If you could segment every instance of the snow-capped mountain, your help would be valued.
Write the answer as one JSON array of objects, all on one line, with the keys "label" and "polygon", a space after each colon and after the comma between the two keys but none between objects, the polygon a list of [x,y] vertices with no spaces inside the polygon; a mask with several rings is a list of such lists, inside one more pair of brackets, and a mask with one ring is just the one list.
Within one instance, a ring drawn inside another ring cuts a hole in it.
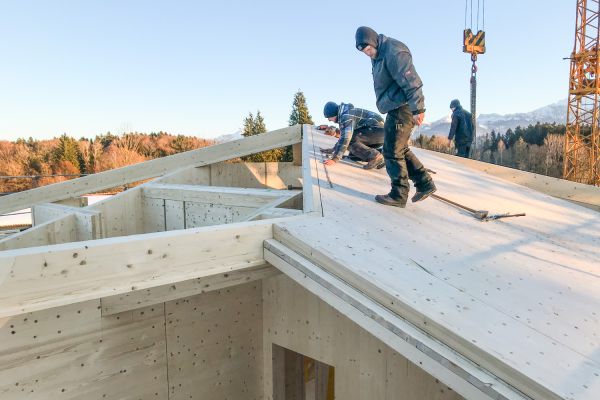
[{"label": "snow-capped mountain", "polygon": [[[552,123],[563,124],[566,122],[567,100],[565,99],[530,112],[501,115],[495,113],[489,114],[479,114],[477,121],[477,136],[484,135],[493,130],[500,133],[505,133],[509,128],[514,130],[517,126],[526,127],[531,124],[534,125],[538,122],[543,123]],[[426,136],[442,136],[447,135],[450,127],[451,119],[450,114],[449,115],[431,123],[425,123],[414,131],[412,135],[417,135],[422,134]]]},{"label": "snow-capped mountain", "polygon": [[237,131],[231,134],[227,134],[216,137],[214,140],[218,143],[228,142],[242,138],[242,136],[241,131]]}]

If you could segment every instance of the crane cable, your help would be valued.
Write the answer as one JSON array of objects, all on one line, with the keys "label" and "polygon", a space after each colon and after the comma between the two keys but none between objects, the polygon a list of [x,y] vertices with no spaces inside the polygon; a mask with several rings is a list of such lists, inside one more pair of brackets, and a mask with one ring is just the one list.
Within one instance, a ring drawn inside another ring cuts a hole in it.
[{"label": "crane cable", "polygon": [[[467,51],[467,38],[466,34],[467,30],[467,8],[469,1],[470,1],[470,25],[469,32],[472,32],[473,26],[473,0],[469,0],[465,0],[465,41],[463,51],[465,52],[470,52],[472,61],[470,81],[470,103],[471,119],[473,131],[473,138],[475,138],[476,132],[476,109],[477,71],[477,66],[476,64],[478,52],[485,53],[485,41],[483,36],[483,47],[479,49],[474,45],[472,45],[471,50]],[[476,37],[484,35],[485,23],[485,0],[477,0],[476,21],[477,34]],[[480,10],[481,8],[482,24],[482,29],[479,30]]]}]

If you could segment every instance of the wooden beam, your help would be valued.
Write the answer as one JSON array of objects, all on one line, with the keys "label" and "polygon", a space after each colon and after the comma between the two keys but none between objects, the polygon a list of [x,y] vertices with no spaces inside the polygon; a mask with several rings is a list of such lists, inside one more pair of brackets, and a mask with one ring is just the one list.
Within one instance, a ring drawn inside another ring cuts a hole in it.
[{"label": "wooden beam", "polygon": [[281,218],[298,216],[303,214],[302,210],[291,209],[281,208],[271,208],[273,209],[266,210],[262,212],[256,216],[255,220],[258,220],[274,218]]},{"label": "wooden beam", "polygon": [[0,252],[0,317],[6,317],[23,313],[131,292],[191,280],[204,276],[209,269],[234,270],[243,269],[263,264],[263,241],[272,237],[272,225],[268,220],[235,224],[105,239],[94,241],[70,243],[62,245]]},{"label": "wooden beam", "polygon": [[305,213],[319,216],[323,216],[319,185],[319,161],[312,155],[316,153],[313,137],[315,129],[310,125],[302,125],[302,154],[303,158],[302,167],[303,195],[303,209]]},{"label": "wooden beam", "polygon": [[251,221],[255,220],[260,219],[259,216],[263,213],[267,211],[280,206],[283,204],[288,202],[301,194],[303,192],[297,191],[294,193],[293,191],[289,191],[289,194],[285,196],[282,196],[259,208],[249,215],[243,220],[247,221]]},{"label": "wooden beam", "polygon": [[144,162],[75,179],[1,197],[0,202],[0,213],[5,213],[22,209],[41,202],[52,202],[134,182],[163,175],[168,172],[191,166],[202,166],[238,157],[297,143],[301,140],[301,127],[297,126],[286,128],[229,142],[219,144]]},{"label": "wooden beam", "polygon": [[143,290],[138,290],[119,295],[106,297],[101,299],[102,311],[102,315],[106,316],[165,302],[238,285],[249,282],[264,279],[281,273],[271,266],[266,264],[232,271],[226,268],[225,271],[216,269],[206,270],[204,275],[194,279],[172,283]]},{"label": "wooden beam", "polygon": [[289,198],[294,196],[300,193],[300,191],[295,191],[264,189],[238,188],[208,186],[168,184],[151,183],[143,186],[143,196],[146,198],[202,203],[207,204],[216,204],[229,206],[252,207],[261,207],[282,197]]}]

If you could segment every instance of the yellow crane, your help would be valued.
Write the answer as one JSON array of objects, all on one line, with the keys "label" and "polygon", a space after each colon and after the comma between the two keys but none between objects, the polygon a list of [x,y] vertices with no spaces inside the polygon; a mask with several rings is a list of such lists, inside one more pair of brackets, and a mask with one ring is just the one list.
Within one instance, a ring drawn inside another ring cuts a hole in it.
[{"label": "yellow crane", "polygon": [[600,186],[600,153],[599,110],[598,96],[600,91],[599,62],[599,37],[600,33],[599,24],[600,4],[599,0],[577,0],[575,43],[570,59],[569,93],[564,151],[564,160],[563,177],[569,180],[592,185]]}]

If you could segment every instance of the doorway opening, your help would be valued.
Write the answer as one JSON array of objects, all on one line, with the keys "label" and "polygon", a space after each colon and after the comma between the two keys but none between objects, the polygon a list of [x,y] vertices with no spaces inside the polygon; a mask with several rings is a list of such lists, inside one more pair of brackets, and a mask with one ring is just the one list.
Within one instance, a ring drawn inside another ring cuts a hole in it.
[{"label": "doorway opening", "polygon": [[332,366],[274,344],[273,345],[273,400],[334,400],[335,374],[335,368]]}]

